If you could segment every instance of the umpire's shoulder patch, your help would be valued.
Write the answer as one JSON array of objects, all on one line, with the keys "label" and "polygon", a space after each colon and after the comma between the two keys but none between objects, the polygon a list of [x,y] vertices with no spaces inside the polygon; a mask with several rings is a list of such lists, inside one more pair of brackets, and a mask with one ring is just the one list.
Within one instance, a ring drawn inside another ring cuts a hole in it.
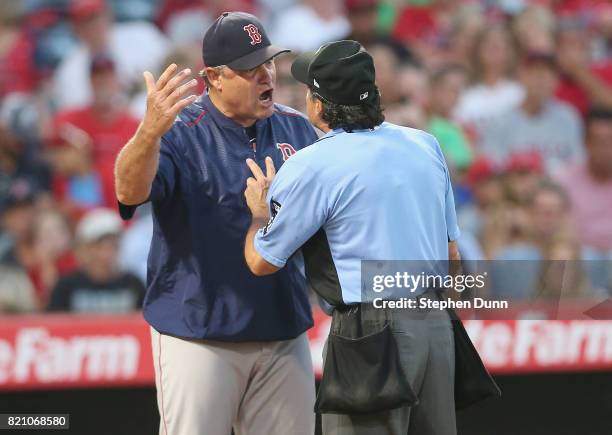
[{"label": "umpire's shoulder patch", "polygon": [[263,229],[263,235],[267,234],[268,231],[275,219],[277,215],[281,208],[281,204],[273,199],[271,199],[270,204],[270,218],[267,224],[266,225]]}]

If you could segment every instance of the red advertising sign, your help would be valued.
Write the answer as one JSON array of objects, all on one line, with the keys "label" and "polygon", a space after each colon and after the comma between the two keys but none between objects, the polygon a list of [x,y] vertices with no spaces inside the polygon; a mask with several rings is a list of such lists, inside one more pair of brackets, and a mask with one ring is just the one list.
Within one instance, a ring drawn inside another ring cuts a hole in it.
[{"label": "red advertising sign", "polygon": [[149,330],[141,315],[115,316],[42,315],[38,316],[4,317],[0,322],[0,390],[63,388],[68,387],[122,385],[150,385],[155,378],[151,360],[151,350]]},{"label": "red advertising sign", "polygon": [[[121,316],[50,315],[3,317],[0,323],[0,390],[12,390],[137,385],[152,385],[154,380],[149,329],[140,314]],[[612,370],[612,320],[467,320],[464,324],[487,366],[493,374],[563,371]],[[322,369],[322,351],[329,329],[331,319],[320,311],[315,310],[315,327],[308,332],[315,370],[319,377]]]},{"label": "red advertising sign", "polygon": [[612,321],[608,320],[485,320],[469,320],[464,322],[466,328],[488,369],[494,374],[563,371],[612,370]]}]

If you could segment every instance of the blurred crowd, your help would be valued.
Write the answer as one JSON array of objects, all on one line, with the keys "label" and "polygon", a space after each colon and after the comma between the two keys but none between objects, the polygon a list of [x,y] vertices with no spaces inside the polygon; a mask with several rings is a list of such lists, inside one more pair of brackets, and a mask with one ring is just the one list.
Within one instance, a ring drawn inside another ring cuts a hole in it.
[{"label": "blurred crowd", "polygon": [[[569,292],[571,297],[594,297],[611,295],[612,225],[612,1],[601,0],[1,0],[0,5],[0,312],[62,311],[83,312],[122,312],[138,309],[142,301],[152,223],[147,206],[127,225],[118,217],[113,184],[113,165],[116,154],[136,129],[146,107],[142,72],[147,69],[158,75],[170,62],[197,72],[202,68],[201,41],[206,28],[223,10],[245,10],[261,17],[273,42],[297,52],[312,49],[329,40],[354,39],[363,43],[374,58],[387,121],[428,131],[438,139],[451,169],[462,236],[459,242],[463,259],[508,261],[575,260],[571,270],[540,267],[531,274],[505,266],[507,297],[528,298],[543,294],[560,279],[570,279]],[[289,76],[292,55],[278,57],[275,101],[303,110],[305,90]]]}]

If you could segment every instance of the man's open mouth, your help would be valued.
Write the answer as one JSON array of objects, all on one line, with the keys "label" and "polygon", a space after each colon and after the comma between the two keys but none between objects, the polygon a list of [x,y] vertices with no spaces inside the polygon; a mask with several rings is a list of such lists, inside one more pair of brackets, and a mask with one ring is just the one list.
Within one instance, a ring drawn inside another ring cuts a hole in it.
[{"label": "man's open mouth", "polygon": [[259,99],[261,102],[268,103],[272,102],[273,94],[273,89],[268,89],[260,94]]}]

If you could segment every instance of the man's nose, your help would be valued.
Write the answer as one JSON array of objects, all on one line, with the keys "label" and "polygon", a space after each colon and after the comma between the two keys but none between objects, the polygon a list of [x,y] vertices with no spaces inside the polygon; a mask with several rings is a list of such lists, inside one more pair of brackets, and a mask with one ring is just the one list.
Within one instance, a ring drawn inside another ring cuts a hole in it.
[{"label": "man's nose", "polygon": [[259,82],[268,83],[272,81],[273,74],[273,70],[271,67],[267,67],[265,63],[261,65],[260,65],[257,70],[257,74],[258,80]]}]

